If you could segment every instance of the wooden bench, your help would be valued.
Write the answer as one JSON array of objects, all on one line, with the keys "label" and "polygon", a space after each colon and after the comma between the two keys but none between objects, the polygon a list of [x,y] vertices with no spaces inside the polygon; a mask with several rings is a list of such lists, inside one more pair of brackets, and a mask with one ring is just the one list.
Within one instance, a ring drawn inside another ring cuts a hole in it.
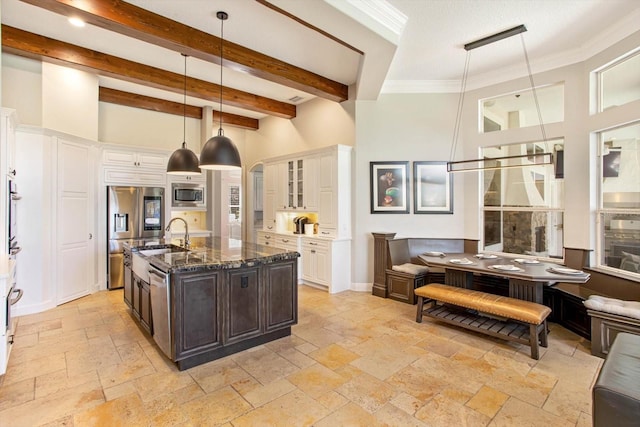
[{"label": "wooden bench", "polygon": [[[546,318],[551,312],[551,308],[532,302],[463,288],[433,283],[414,290],[418,300],[416,320],[420,324],[424,315],[450,324],[455,325],[496,337],[530,345],[532,359],[539,359],[539,345],[547,348],[547,325]],[[425,307],[425,302],[431,302],[430,307]]]}]

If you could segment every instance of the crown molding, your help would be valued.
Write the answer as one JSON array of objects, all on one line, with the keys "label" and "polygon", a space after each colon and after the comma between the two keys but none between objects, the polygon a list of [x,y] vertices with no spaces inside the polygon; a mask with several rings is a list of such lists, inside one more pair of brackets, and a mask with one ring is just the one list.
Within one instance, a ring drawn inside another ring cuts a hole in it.
[{"label": "crown molding", "polygon": [[323,0],[336,9],[360,23],[392,43],[397,45],[404,30],[408,17],[385,0]]}]

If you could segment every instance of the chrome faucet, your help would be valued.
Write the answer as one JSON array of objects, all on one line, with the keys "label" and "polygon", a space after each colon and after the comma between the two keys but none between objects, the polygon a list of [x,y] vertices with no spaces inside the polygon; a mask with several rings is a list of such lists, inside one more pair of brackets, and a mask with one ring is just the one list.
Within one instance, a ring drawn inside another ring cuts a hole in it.
[{"label": "chrome faucet", "polygon": [[183,221],[185,226],[185,241],[184,245],[185,249],[190,247],[190,242],[188,229],[188,225],[187,221],[180,217],[175,217],[170,220],[165,230],[170,232],[171,225],[174,221],[179,220]]}]

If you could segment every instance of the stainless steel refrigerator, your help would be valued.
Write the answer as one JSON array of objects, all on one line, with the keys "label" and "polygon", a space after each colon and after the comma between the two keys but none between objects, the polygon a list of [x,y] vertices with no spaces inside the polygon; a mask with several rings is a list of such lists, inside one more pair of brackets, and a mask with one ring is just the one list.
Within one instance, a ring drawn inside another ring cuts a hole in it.
[{"label": "stainless steel refrigerator", "polygon": [[164,211],[164,188],[158,187],[129,187],[113,186],[107,188],[107,199],[108,271],[108,289],[115,289],[124,287],[123,266],[123,243],[138,239],[161,239],[164,233],[165,216]]}]

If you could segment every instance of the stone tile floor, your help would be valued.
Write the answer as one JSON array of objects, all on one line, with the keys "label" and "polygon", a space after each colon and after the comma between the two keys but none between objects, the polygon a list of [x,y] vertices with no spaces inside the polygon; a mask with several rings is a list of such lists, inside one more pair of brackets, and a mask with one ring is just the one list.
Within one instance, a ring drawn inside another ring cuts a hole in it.
[{"label": "stone tile floor", "polygon": [[123,301],[122,291],[103,291],[38,314],[18,318],[17,334],[7,373],[0,380],[0,426],[332,426],[591,426],[591,387],[603,361],[590,355],[590,342],[552,323],[548,349],[542,349],[540,361],[529,358],[529,347],[487,337],[425,319],[422,324],[415,323],[415,306],[350,291],[334,295],[301,285],[299,296],[299,324],[293,327],[291,336],[181,372],[159,352],[152,339],[138,328]]}]

